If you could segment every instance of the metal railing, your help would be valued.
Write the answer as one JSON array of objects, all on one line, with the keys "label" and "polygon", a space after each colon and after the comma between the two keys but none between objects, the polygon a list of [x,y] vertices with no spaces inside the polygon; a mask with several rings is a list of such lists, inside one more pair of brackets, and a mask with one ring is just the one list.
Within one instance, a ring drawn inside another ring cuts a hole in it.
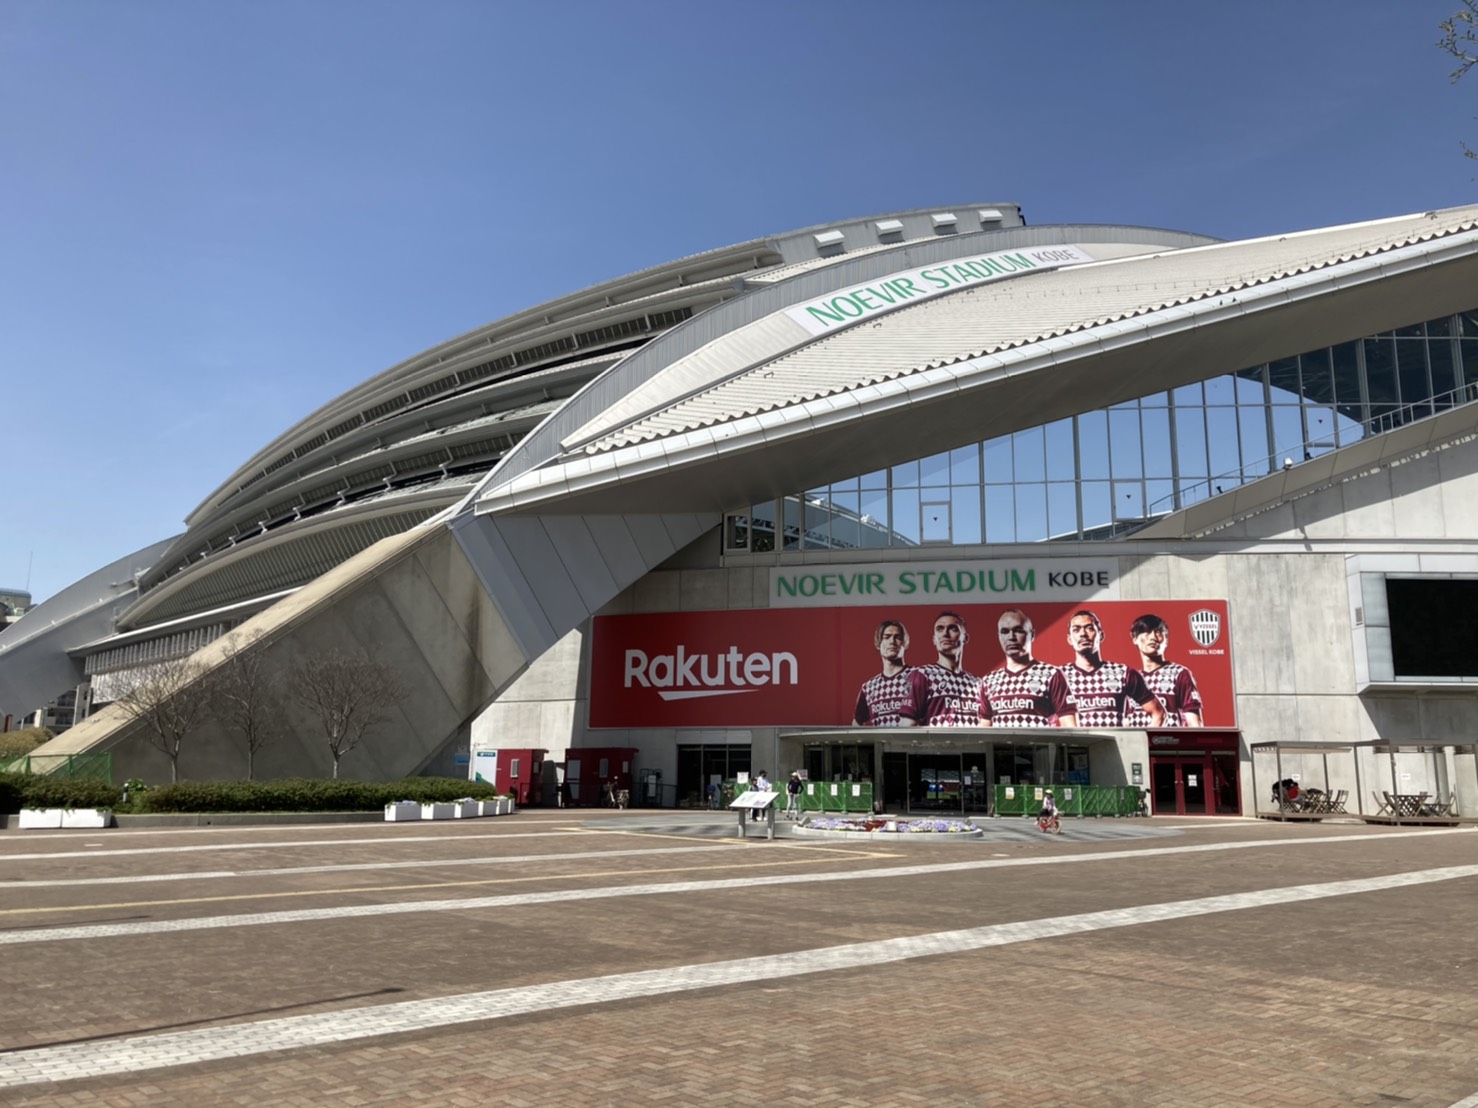
[{"label": "metal railing", "polygon": [[90,779],[112,784],[111,754],[107,752],[59,755],[32,754],[20,757],[0,766],[0,771],[11,773],[38,776],[51,776],[70,779]]}]

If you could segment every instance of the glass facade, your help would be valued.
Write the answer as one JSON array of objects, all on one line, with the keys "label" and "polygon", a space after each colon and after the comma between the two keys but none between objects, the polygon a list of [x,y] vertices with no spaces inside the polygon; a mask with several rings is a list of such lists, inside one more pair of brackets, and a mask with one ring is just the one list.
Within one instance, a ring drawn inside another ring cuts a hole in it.
[{"label": "glass facade", "polygon": [[729,517],[724,540],[729,551],[852,549],[939,544],[965,545],[1099,539],[1129,533],[1146,522],[1267,475],[1290,460],[1300,462],[1478,398],[1478,314],[1475,310],[1308,352],[942,453],[758,505]]}]

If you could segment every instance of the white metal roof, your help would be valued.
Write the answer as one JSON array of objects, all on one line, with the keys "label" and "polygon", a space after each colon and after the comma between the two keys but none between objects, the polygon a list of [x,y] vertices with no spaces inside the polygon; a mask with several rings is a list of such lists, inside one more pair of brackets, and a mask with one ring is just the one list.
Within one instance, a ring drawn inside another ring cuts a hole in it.
[{"label": "white metal roof", "polygon": [[[598,453],[726,422],[1018,346],[1213,297],[1478,227],[1478,205],[1331,228],[1172,251],[1071,267],[958,291],[871,319],[748,369],[586,445],[586,453]],[[719,349],[699,353],[732,362]],[[781,327],[773,318],[754,325]],[[674,368],[693,377],[691,366]]]}]

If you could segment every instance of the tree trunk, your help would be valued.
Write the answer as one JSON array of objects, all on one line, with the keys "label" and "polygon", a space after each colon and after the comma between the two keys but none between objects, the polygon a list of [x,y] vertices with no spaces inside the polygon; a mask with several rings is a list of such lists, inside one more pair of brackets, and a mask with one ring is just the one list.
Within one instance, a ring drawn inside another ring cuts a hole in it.
[{"label": "tree trunk", "polygon": [[339,774],[339,755],[335,754],[333,762],[332,773],[332,778],[336,780]]}]

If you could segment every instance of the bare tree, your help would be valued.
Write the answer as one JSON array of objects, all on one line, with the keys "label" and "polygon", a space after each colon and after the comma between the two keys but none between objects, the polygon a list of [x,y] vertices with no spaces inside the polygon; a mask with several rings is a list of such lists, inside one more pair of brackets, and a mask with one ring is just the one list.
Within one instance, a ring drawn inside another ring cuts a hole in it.
[{"label": "bare tree", "polygon": [[122,689],[115,702],[127,715],[145,726],[150,743],[170,760],[172,782],[178,782],[178,762],[182,742],[199,724],[206,714],[210,703],[210,690],[204,678],[206,668],[189,658],[147,664],[130,672],[122,678]]},{"label": "bare tree", "polygon": [[253,780],[255,753],[276,737],[280,726],[281,708],[272,694],[278,677],[267,663],[265,652],[260,646],[266,633],[259,629],[244,636],[235,632],[228,636],[224,660],[213,672],[209,681],[214,713],[223,724],[244,737],[247,754],[247,780]]},{"label": "bare tree", "polygon": [[391,709],[407,695],[408,691],[393,669],[386,664],[332,651],[306,659],[296,674],[295,694],[298,700],[314,713],[321,725],[333,760],[333,777],[337,779],[341,757],[359,746],[367,730],[390,717]]},{"label": "bare tree", "polygon": [[[1438,25],[1443,34],[1437,45],[1457,63],[1456,67],[1450,74],[1450,80],[1457,84],[1478,62],[1478,0],[1462,0],[1463,7]],[[1478,159],[1478,151],[1464,143],[1463,148],[1467,157]]]}]

